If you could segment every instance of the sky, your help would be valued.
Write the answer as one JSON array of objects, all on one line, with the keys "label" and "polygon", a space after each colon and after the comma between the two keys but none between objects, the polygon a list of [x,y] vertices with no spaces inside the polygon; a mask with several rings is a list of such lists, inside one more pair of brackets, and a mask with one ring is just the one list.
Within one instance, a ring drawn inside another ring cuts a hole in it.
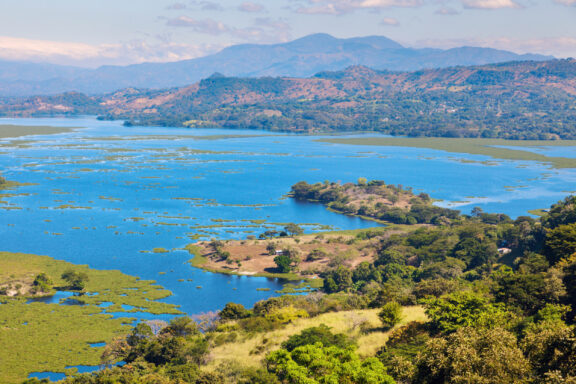
[{"label": "sky", "polygon": [[520,53],[538,53],[563,57],[576,57],[576,0],[280,0],[77,0],[0,0],[0,60],[30,61],[89,67],[184,60],[214,53],[230,45],[249,43],[268,44],[285,42],[314,33],[327,33],[340,38],[374,35],[386,36],[408,47],[451,48],[461,46],[482,46],[508,50]]}]

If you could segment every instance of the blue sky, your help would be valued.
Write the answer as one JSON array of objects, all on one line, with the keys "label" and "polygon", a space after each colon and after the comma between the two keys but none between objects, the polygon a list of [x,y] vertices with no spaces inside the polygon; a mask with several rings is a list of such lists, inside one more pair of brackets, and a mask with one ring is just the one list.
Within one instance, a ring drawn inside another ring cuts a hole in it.
[{"label": "blue sky", "polygon": [[576,57],[576,0],[281,0],[253,1],[233,0],[79,0],[0,0],[0,59],[44,61],[53,63],[89,66],[182,60],[215,52],[229,45],[243,43],[275,43],[287,41],[313,33],[323,32],[339,37],[384,35],[409,47],[433,47],[446,48],[467,45],[501,48],[521,53],[528,52],[550,54],[559,57]]}]

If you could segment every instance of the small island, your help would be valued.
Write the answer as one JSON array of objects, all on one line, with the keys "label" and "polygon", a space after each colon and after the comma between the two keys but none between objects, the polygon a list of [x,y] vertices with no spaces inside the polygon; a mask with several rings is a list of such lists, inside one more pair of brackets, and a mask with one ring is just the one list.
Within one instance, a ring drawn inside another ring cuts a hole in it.
[{"label": "small island", "polygon": [[364,178],[359,178],[357,184],[351,183],[342,184],[328,181],[322,183],[310,184],[304,181],[298,183],[292,186],[291,195],[296,199],[314,202],[320,202],[330,209],[340,213],[362,217],[368,219],[397,224],[435,224],[441,221],[445,222],[458,217],[459,211],[433,206],[433,201],[427,193],[414,194],[412,188],[405,188],[401,185],[386,184],[384,181],[378,180],[369,181]]},{"label": "small island", "polygon": [[376,221],[387,226],[353,231],[335,231],[304,235],[302,227],[293,223],[286,225],[282,231],[266,231],[257,238],[253,235],[244,240],[221,240],[201,241],[186,247],[195,257],[190,261],[193,265],[212,272],[285,278],[294,280],[307,279],[318,279],[327,271],[341,265],[353,268],[364,262],[372,262],[376,256],[379,240],[397,233],[409,232],[424,226],[444,225],[459,217],[458,211],[437,207],[432,204],[433,200],[426,193],[414,194],[411,188],[405,188],[400,185],[388,185],[383,181],[360,178],[357,184],[349,183],[344,184],[329,182],[312,184],[302,181],[292,186],[290,196],[296,199],[321,203],[336,212]]}]

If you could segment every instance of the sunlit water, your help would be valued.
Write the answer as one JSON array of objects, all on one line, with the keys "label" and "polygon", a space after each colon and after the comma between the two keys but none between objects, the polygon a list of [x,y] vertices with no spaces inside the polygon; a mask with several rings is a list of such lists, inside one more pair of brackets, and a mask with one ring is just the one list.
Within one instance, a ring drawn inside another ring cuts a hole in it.
[{"label": "sunlit water", "polygon": [[[10,204],[1,206],[0,234],[4,251],[41,254],[101,269],[118,269],[128,274],[155,280],[174,293],[166,302],[178,304],[184,312],[191,314],[215,310],[232,301],[248,305],[275,294],[283,283],[273,279],[214,274],[195,269],[186,262],[191,256],[179,249],[194,241],[195,235],[228,239],[241,239],[292,222],[303,224],[308,232],[319,230],[328,225],[336,229],[371,228],[375,223],[329,212],[320,205],[299,203],[285,196],[293,184],[301,180],[355,182],[359,176],[409,186],[442,200],[439,205],[456,207],[467,213],[476,205],[490,212],[502,212],[514,217],[527,214],[527,210],[547,207],[575,189],[576,169],[555,170],[539,163],[497,160],[485,156],[453,154],[435,150],[394,147],[370,147],[319,143],[316,136],[273,135],[257,131],[170,128],[124,127],[118,122],[104,122],[86,119],[0,119],[0,124],[43,125],[87,127],[72,133],[0,140],[0,168],[7,179],[38,185],[22,187],[12,193],[25,195],[3,198]],[[248,137],[200,141],[191,136],[244,135]],[[575,157],[576,148],[562,148],[562,156]],[[157,247],[169,249],[170,253],[151,253]]]}]

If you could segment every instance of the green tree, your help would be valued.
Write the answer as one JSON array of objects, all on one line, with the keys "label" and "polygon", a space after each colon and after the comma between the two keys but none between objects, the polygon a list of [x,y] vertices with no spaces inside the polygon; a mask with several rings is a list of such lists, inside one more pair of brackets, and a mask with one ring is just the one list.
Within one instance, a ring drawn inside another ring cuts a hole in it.
[{"label": "green tree", "polygon": [[355,344],[347,335],[340,333],[335,334],[331,332],[330,328],[324,324],[318,326],[305,329],[298,334],[290,336],[286,341],[282,343],[282,348],[283,348],[290,352],[291,351],[298,347],[306,345],[312,345],[319,342],[326,346],[336,346],[342,348],[346,348]]},{"label": "green tree", "polygon": [[464,327],[445,337],[433,339],[429,341],[425,350],[418,358],[415,382],[424,384],[451,383],[513,384],[527,382],[530,372],[530,365],[517,344],[516,337],[511,333],[501,328],[492,329]]},{"label": "green tree", "polygon": [[41,273],[36,276],[34,281],[33,284],[33,291],[36,292],[48,292],[52,289],[53,282],[45,273]]},{"label": "green tree", "polygon": [[89,280],[89,276],[83,272],[79,272],[71,270],[66,270],[60,277],[67,282],[69,289],[76,290],[83,290],[86,284]]},{"label": "green tree", "polygon": [[392,301],[385,304],[382,308],[378,315],[382,323],[384,328],[388,330],[392,328],[399,323],[402,319],[402,307],[398,302]]},{"label": "green tree", "polygon": [[560,225],[547,233],[544,249],[544,252],[548,260],[552,265],[564,258],[567,258],[576,252],[576,223],[572,223],[570,224]]},{"label": "green tree", "polygon": [[486,327],[491,328],[505,324],[510,320],[511,314],[507,313],[502,304],[491,304],[488,299],[482,295],[470,292],[459,292],[440,298],[430,299],[426,301],[426,313],[430,319],[431,326],[434,331],[442,333],[448,333],[453,332],[462,327]]},{"label": "green tree", "polygon": [[343,349],[335,346],[326,347],[319,343],[297,347],[291,352],[281,349],[267,356],[266,361],[268,371],[275,374],[282,382],[292,384],[348,383],[367,384],[395,384],[394,379],[387,374],[384,366],[377,358],[369,358],[365,360],[361,360],[352,348]]},{"label": "green tree", "polygon": [[221,319],[226,320],[231,320],[242,319],[247,318],[251,316],[251,311],[248,310],[241,304],[231,302],[226,304],[224,308],[220,311],[219,315]]},{"label": "green tree", "polygon": [[290,223],[284,227],[285,232],[286,232],[291,236],[295,236],[302,235],[304,231],[303,230],[300,226],[294,223]]}]

